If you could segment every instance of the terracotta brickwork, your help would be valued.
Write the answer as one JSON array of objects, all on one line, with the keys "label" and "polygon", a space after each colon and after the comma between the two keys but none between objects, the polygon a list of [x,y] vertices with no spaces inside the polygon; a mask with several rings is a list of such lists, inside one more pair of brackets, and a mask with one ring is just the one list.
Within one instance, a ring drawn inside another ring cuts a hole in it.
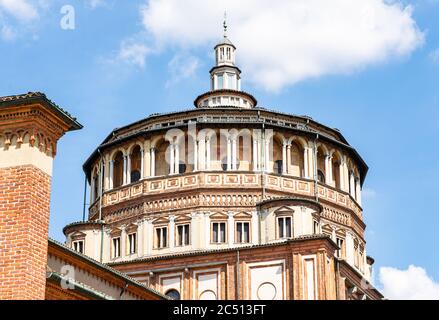
[{"label": "terracotta brickwork", "polygon": [[45,293],[45,276],[47,256],[47,247],[51,181],[51,177],[32,165],[27,165],[9,168],[0,168],[0,294],[0,299],[44,299]]},{"label": "terracotta brickwork", "polygon": [[[334,266],[334,243],[327,238],[318,236],[314,238],[299,240],[293,240],[287,243],[272,244],[267,246],[258,246],[247,248],[231,249],[220,252],[206,252],[157,258],[143,259],[133,262],[109,264],[113,267],[139,281],[144,282],[156,290],[165,294],[166,289],[162,285],[160,278],[173,275],[180,272],[185,276],[182,285],[181,299],[189,300],[200,299],[197,294],[199,282],[196,276],[196,272],[208,273],[216,269],[219,273],[217,298],[227,300],[244,300],[253,299],[250,295],[252,282],[250,265],[259,263],[259,268],[268,267],[279,261],[283,262],[282,275],[282,282],[277,290],[283,289],[278,298],[285,300],[304,300],[304,284],[302,280],[304,269],[302,265],[303,257],[311,255],[315,257],[316,263],[314,268],[315,278],[315,299],[326,300],[332,300],[337,299]],[[273,279],[263,279],[262,282],[269,282]]]}]

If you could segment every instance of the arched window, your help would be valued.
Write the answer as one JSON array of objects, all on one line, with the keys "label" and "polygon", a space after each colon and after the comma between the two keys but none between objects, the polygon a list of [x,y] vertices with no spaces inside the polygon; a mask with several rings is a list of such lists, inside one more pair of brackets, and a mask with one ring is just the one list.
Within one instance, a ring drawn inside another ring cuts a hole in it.
[{"label": "arched window", "polygon": [[93,201],[96,201],[99,195],[99,180],[97,172],[95,172],[93,178]]},{"label": "arched window", "polygon": [[299,177],[303,177],[305,176],[304,171],[304,150],[302,146],[296,141],[292,141],[290,148],[290,156],[289,173],[294,176]]},{"label": "arched window", "polygon": [[321,183],[325,183],[325,177],[324,173],[320,170],[318,170],[317,175],[318,181]]},{"label": "arched window", "polygon": [[155,172],[156,176],[161,176],[168,175],[170,172],[170,167],[169,163],[170,159],[170,153],[169,142],[167,141],[162,141],[162,143],[158,144],[156,148],[155,161]]},{"label": "arched window", "polygon": [[133,149],[131,154],[130,157],[130,165],[131,173],[130,171],[131,183],[133,183],[139,181],[141,177],[141,160],[142,162],[141,155],[141,149],[139,145],[136,145]]},{"label": "arched window", "polygon": [[243,130],[242,130],[237,138],[237,156],[238,158],[236,164],[237,162],[237,168],[239,168],[241,164],[242,166],[242,170],[251,170],[252,160],[253,162],[252,155],[252,138],[250,130],[245,129]]},{"label": "arched window", "polygon": [[331,162],[332,168],[332,178],[334,185],[335,188],[340,189],[340,168],[341,160],[340,156],[336,153],[335,152],[332,156],[332,164]]},{"label": "arched window", "polygon": [[122,186],[123,182],[123,162],[124,162],[123,158],[123,154],[120,150],[115,156],[114,158],[113,171],[113,188],[116,188]]},{"label": "arched window", "polygon": [[180,294],[177,290],[173,289],[169,290],[164,294],[167,296],[172,300],[180,300]]},{"label": "arched window", "polygon": [[283,149],[282,142],[276,137],[275,136],[272,140],[273,146],[272,152],[269,152],[268,159],[270,161],[272,161],[272,170],[269,172],[282,173],[282,165],[280,167],[280,172],[278,172],[279,166],[279,164],[282,164],[283,155]]},{"label": "arched window", "polygon": [[322,183],[326,183],[326,182],[325,178],[327,173],[326,170],[325,160],[327,156],[327,154],[323,148],[322,145],[320,145],[317,150],[317,168],[318,170],[317,175],[318,181]]}]

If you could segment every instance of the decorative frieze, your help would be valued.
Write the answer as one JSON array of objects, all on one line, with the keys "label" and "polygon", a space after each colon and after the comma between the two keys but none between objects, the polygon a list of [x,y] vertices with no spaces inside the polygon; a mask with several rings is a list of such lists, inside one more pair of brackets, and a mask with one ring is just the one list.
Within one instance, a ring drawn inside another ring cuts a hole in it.
[{"label": "decorative frieze", "polygon": [[[233,174],[220,172],[210,173],[201,173],[185,175],[169,178],[157,178],[144,180],[115,190],[104,193],[103,207],[114,205],[143,196],[161,195],[160,199],[145,201],[146,212],[151,212],[159,210],[172,210],[197,206],[251,206],[256,204],[254,198],[261,198],[262,191],[261,174],[239,173]],[[271,192],[281,195],[290,196],[314,196],[314,181],[291,177],[287,177],[267,174],[265,188],[269,197]],[[322,199],[353,211],[362,220],[362,210],[349,195],[326,186],[318,185],[318,197]],[[224,190],[223,195],[210,195],[206,193],[199,195],[198,189],[213,187]],[[192,194],[176,198],[171,195],[177,191],[185,191]],[[96,214],[99,201],[90,208],[90,217]],[[245,191],[245,194],[236,193],[236,189],[249,190],[254,190],[254,192]],[[256,197],[252,194],[261,194]],[[225,192],[228,188],[231,192]]]}]

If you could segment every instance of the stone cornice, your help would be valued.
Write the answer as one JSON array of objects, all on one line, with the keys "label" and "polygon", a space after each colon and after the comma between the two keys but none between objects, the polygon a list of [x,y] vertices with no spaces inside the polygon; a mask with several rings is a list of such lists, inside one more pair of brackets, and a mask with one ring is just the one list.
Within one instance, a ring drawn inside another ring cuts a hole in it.
[{"label": "stone cornice", "polygon": [[52,101],[47,98],[45,94],[38,92],[30,92],[26,94],[13,95],[9,96],[0,97],[0,116],[2,113],[2,109],[8,109],[16,107],[20,107],[37,104],[44,108],[47,112],[58,118],[58,122],[63,122],[67,128],[65,131],[77,130],[82,128],[82,125],[77,122],[76,118],[57,105]]}]

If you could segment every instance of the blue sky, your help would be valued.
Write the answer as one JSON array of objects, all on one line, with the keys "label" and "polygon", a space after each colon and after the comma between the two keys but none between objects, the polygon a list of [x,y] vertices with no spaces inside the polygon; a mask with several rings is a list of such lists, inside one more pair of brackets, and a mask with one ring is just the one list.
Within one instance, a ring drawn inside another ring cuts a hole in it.
[{"label": "blue sky", "polygon": [[[404,270],[410,265],[421,266],[436,283],[431,283],[433,295],[439,293],[439,261],[437,231],[439,212],[434,204],[437,197],[436,185],[439,180],[438,144],[439,124],[439,0],[392,2],[377,7],[399,5],[399,12],[387,13],[401,29],[385,32],[387,27],[365,34],[357,34],[354,28],[347,30],[343,24],[331,34],[325,32],[323,20],[321,30],[323,41],[318,40],[319,24],[314,24],[316,30],[300,29],[301,19],[276,30],[268,15],[253,25],[238,6],[217,1],[211,6],[190,7],[196,0],[189,1],[188,10],[200,14],[205,30],[195,23],[197,16],[185,16],[185,12],[178,12],[183,19],[164,25],[159,18],[161,0],[154,0],[156,7],[143,7],[148,1],[65,1],[61,0],[17,1],[22,6],[11,12],[10,1],[0,0],[0,96],[40,90],[75,116],[84,126],[83,130],[67,134],[60,141],[54,167],[50,228],[50,236],[63,242],[62,227],[68,223],[82,219],[84,177],[81,164],[111,130],[157,112],[175,111],[192,107],[194,98],[209,88],[208,71],[213,64],[212,47],[221,36],[221,17],[226,6],[230,19],[230,37],[238,48],[238,61],[243,71],[243,88],[257,97],[260,106],[301,115],[305,114],[326,125],[339,128],[350,143],[358,150],[370,167],[364,188],[364,214],[367,226],[367,252],[376,259],[375,271],[384,266]],[[71,4],[75,11],[75,29],[65,30],[60,27],[62,5]],[[271,33],[280,39],[260,43],[261,51],[255,54],[254,39]],[[316,41],[311,45],[301,38],[298,29]],[[348,6],[336,14],[349,16]],[[308,63],[315,64],[320,68],[300,68]],[[340,39],[328,45],[329,38]],[[403,11],[409,4],[412,10]],[[264,63],[258,55],[264,55]],[[376,33],[387,35],[381,38]]]}]

